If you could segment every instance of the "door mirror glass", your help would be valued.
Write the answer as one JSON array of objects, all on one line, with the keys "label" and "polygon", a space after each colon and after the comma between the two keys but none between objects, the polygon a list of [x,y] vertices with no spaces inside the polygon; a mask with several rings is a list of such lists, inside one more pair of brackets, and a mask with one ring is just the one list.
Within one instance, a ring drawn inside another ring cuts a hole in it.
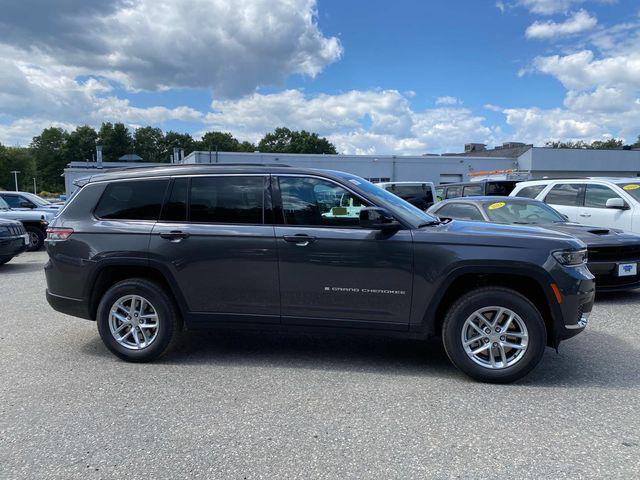
[{"label": "door mirror glass", "polygon": [[626,204],[622,198],[616,197],[618,198],[609,198],[606,202],[606,208],[617,209],[626,209],[628,208]]},{"label": "door mirror glass", "polygon": [[390,231],[388,230],[396,230],[400,228],[400,225],[387,210],[377,207],[367,207],[361,209],[359,215],[359,223],[362,228],[371,229]]}]

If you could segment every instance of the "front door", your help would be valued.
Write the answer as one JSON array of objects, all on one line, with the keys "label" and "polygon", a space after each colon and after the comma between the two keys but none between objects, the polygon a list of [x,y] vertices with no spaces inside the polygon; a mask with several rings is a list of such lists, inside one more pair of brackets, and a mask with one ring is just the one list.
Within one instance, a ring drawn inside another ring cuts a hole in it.
[{"label": "front door", "polygon": [[413,265],[413,248],[410,230],[388,233],[359,227],[359,209],[372,205],[347,188],[329,180],[313,177],[283,175],[279,177],[279,224],[275,229],[278,248],[282,322],[301,325],[370,326],[403,330],[408,328],[412,293]]},{"label": "front door", "polygon": [[633,214],[632,210],[615,209],[606,207],[606,203],[609,198],[622,198],[609,187],[605,185],[595,184],[587,184],[586,186],[584,206],[579,211],[579,215],[581,223],[607,228],[613,228],[628,231],[632,230],[632,222]]},{"label": "front door", "polygon": [[196,319],[245,322],[280,323],[276,246],[273,226],[264,221],[266,211],[270,211],[267,186],[269,179],[268,175],[216,175],[189,178],[179,177],[174,180],[168,201],[164,205],[160,220],[152,231],[149,260],[168,267],[173,278],[177,283],[189,310]]}]

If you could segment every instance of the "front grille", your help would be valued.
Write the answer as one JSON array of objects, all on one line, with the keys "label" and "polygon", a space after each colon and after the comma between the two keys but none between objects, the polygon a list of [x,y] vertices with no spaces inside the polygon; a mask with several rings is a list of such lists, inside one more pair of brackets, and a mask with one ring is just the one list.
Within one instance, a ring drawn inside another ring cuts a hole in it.
[{"label": "front grille", "polygon": [[5,232],[5,235],[10,237],[24,235],[25,231],[23,226],[20,223],[19,225],[15,225],[3,226],[1,231]]},{"label": "front grille", "polygon": [[629,245],[631,246],[600,247],[588,248],[588,261],[603,262],[609,261],[616,262],[640,259],[640,245]]}]

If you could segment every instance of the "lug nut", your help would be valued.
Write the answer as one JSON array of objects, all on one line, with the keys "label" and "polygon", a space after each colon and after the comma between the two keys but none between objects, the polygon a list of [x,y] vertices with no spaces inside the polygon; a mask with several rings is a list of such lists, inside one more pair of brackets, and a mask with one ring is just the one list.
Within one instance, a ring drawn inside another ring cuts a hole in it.
[{"label": "lug nut", "polygon": [[501,341],[505,341],[506,339],[506,337],[505,336],[501,336],[500,339]]},{"label": "lug nut", "polygon": [[488,328],[486,328],[485,331],[485,333],[490,334],[491,332],[492,331]]},{"label": "lug nut", "polygon": [[494,330],[498,333],[500,333],[501,330],[500,327],[498,327]]},{"label": "lug nut", "polygon": [[498,347],[498,343],[496,342],[494,342],[493,345],[493,347]]},{"label": "lug nut", "polygon": [[488,338],[484,338],[484,343],[488,343],[489,341],[489,339]]}]

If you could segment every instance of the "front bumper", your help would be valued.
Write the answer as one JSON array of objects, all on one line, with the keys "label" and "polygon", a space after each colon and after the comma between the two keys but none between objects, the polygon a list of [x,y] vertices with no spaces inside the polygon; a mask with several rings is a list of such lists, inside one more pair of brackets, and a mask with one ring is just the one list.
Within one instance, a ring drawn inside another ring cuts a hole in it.
[{"label": "front bumper", "polygon": [[622,260],[618,262],[614,261],[592,261],[588,263],[588,267],[595,277],[596,281],[596,287],[599,292],[606,292],[630,290],[640,288],[640,274],[629,276],[618,276],[618,265],[621,263],[636,263],[640,267],[640,259]]},{"label": "front bumper", "polygon": [[559,314],[555,320],[556,329],[555,334],[556,344],[580,333],[586,328],[593,305],[595,296],[596,286],[593,276],[586,266],[568,268],[562,267],[555,269],[553,277],[556,281],[561,297],[557,305],[559,309]]}]

